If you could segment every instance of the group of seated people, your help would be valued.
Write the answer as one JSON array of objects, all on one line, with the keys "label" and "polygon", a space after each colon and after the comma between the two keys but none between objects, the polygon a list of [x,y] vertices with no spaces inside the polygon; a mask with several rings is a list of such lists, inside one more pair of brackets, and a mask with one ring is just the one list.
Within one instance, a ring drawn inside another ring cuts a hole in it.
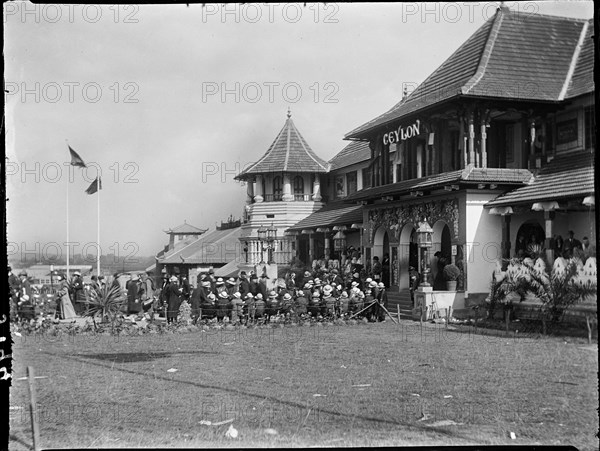
[{"label": "group of seated people", "polygon": [[332,319],[349,317],[353,315],[372,321],[384,321],[387,309],[387,295],[384,284],[367,277],[362,279],[359,273],[353,273],[353,278],[346,281],[340,276],[338,269],[332,269],[322,273],[305,271],[301,277],[292,272],[288,273],[285,278],[278,279],[274,287],[270,288],[266,274],[259,276],[253,272],[248,276],[245,271],[241,271],[238,280],[215,277],[212,271],[200,275],[197,288],[193,289],[188,299],[182,295],[183,291],[177,277],[171,276],[161,292],[159,310],[166,311],[167,322],[175,321],[179,314],[179,308],[184,300],[188,301],[191,307],[191,319],[195,323],[202,319],[208,320],[215,319],[219,322],[227,321],[233,323],[270,322],[275,315],[288,320],[315,318]]}]

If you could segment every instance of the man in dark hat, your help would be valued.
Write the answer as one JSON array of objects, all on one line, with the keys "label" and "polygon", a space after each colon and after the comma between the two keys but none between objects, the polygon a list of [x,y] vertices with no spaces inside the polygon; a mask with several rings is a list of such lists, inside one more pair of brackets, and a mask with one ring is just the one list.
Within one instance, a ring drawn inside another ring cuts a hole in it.
[{"label": "man in dark hat", "polygon": [[255,296],[260,292],[259,287],[258,279],[257,275],[253,272],[250,277],[249,288],[249,292],[253,294],[253,296]]},{"label": "man in dark hat", "polygon": [[73,276],[70,284],[71,288],[71,297],[73,305],[77,314],[81,314],[85,308],[85,297],[83,280],[80,272],[76,270],[73,274]]},{"label": "man in dark hat", "polygon": [[138,276],[134,273],[130,273],[130,279],[127,283],[126,286],[128,302],[127,309],[127,314],[138,314],[141,310],[141,303],[138,294],[139,290],[138,281]]},{"label": "man in dark hat", "polygon": [[238,290],[241,295],[242,299],[245,299],[246,295],[250,292],[250,284],[248,281],[245,270],[240,272]]},{"label": "man in dark hat", "polygon": [[568,233],[569,237],[564,240],[563,247],[563,258],[572,258],[575,249],[583,249],[580,241],[574,238],[574,233],[571,229]]}]

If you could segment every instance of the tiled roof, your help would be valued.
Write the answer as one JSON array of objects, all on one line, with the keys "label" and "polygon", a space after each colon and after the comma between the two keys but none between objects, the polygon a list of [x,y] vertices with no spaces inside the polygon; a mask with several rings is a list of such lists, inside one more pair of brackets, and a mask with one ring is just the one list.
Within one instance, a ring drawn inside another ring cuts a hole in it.
[{"label": "tiled roof", "polygon": [[594,159],[592,154],[581,154],[577,156],[566,156],[555,159],[536,176],[531,184],[507,193],[487,203],[486,207],[508,206],[517,204],[573,198],[584,197],[594,193]]},{"label": "tiled roof", "polygon": [[241,180],[247,179],[251,175],[278,172],[300,172],[323,173],[327,172],[328,166],[327,162],[323,160],[315,154],[297,129],[288,112],[288,118],[284,126],[277,136],[272,144],[264,155],[255,163],[234,178]]},{"label": "tiled roof", "polygon": [[[581,41],[583,34],[590,22],[586,20],[536,14],[529,15],[503,7],[498,9],[497,13],[481,27],[452,55],[406,98],[385,113],[346,134],[346,138],[363,138],[377,127],[387,124],[417,111],[440,103],[451,98],[461,96],[488,97],[518,100],[559,101],[565,95],[564,86],[574,85],[568,96],[589,92],[594,89],[592,73],[589,67],[593,59],[593,43],[588,40]],[[575,62],[578,67],[575,71],[570,70]],[[580,49],[578,61],[574,59]]]},{"label": "tiled roof", "polygon": [[590,19],[587,33],[582,44],[581,51],[578,58],[572,78],[567,91],[566,98],[570,98],[594,91],[594,30],[593,21]]},{"label": "tiled roof", "polygon": [[178,249],[171,251],[161,258],[159,258],[159,263],[164,264],[173,264],[177,263],[182,264],[214,264],[227,263],[236,258],[240,252],[240,243],[238,239],[241,232],[241,227],[231,229],[210,231],[184,248]]},{"label": "tiled roof", "polygon": [[371,152],[368,142],[360,141],[356,141],[350,143],[329,161],[330,167],[330,171],[346,167],[369,160],[371,157]]},{"label": "tiled roof", "polygon": [[201,234],[205,233],[208,229],[202,229],[192,226],[186,222],[183,224],[178,226],[173,229],[168,229],[170,230],[164,231],[168,234]]},{"label": "tiled roof", "polygon": [[362,223],[362,206],[358,205],[349,206],[341,202],[330,203],[330,204],[315,212],[300,221],[287,230],[295,230],[310,229],[320,227],[327,227],[337,225],[350,225],[354,223]]},{"label": "tiled roof", "polygon": [[455,183],[468,184],[493,183],[507,185],[522,185],[530,181],[532,177],[532,173],[525,169],[491,168],[474,168],[471,164],[466,169],[437,174],[415,179],[407,180],[395,183],[362,190],[345,198],[344,201],[356,201],[383,198],[385,196],[406,194],[410,192],[425,189],[429,189]]}]

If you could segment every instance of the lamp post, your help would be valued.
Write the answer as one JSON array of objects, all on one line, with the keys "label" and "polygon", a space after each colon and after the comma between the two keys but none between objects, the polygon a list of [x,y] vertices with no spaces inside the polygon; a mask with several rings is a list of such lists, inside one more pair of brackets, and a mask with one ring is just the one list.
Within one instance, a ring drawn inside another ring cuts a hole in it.
[{"label": "lamp post", "polygon": [[334,242],[334,248],[335,252],[339,255],[340,265],[344,265],[345,261],[343,260],[344,258],[343,252],[346,247],[346,238],[342,230],[339,230],[333,238]]},{"label": "lamp post", "polygon": [[432,246],[432,237],[433,231],[431,227],[425,219],[420,225],[417,231],[417,238],[418,244],[421,249],[422,255],[422,287],[430,287],[429,280],[429,274],[430,270],[429,265],[429,258],[428,251]]},{"label": "lamp post", "polygon": [[268,264],[272,264],[274,263],[273,258],[274,240],[275,241],[277,237],[277,230],[278,229],[274,228],[273,223],[272,223],[270,228],[267,229],[266,238],[268,253]]}]

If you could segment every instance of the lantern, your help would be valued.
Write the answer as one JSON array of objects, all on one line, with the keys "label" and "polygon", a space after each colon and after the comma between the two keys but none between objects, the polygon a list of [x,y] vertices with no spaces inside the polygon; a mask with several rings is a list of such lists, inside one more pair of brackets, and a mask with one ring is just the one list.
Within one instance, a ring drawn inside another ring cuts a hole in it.
[{"label": "lantern", "polygon": [[422,255],[422,281],[421,285],[424,287],[430,287],[429,280],[429,275],[430,271],[429,266],[428,249],[432,247],[433,243],[432,237],[433,233],[433,230],[425,218],[417,230],[417,237],[418,245],[421,249]]}]

